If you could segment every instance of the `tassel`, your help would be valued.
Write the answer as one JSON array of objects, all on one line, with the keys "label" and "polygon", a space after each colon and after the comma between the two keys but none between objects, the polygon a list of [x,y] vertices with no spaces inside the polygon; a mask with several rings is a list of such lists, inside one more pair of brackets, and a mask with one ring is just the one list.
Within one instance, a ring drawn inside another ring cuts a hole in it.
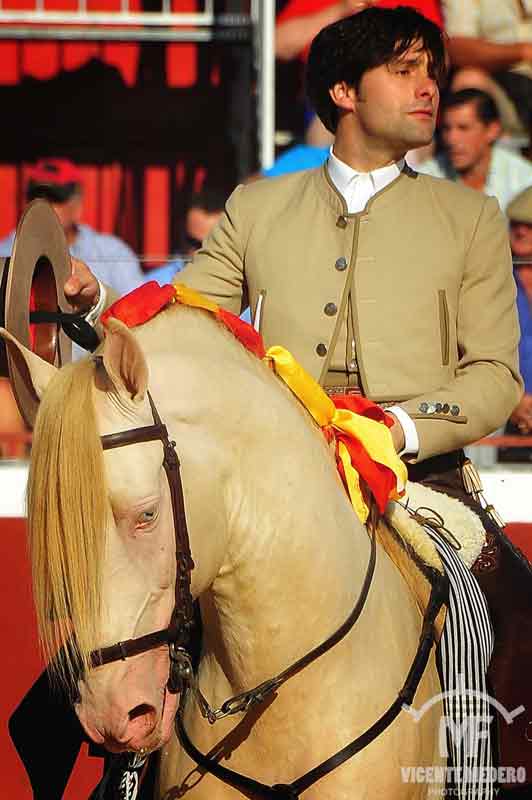
[{"label": "tassel", "polygon": [[488,504],[484,507],[486,512],[498,527],[504,528],[506,524],[492,504]]},{"label": "tassel", "polygon": [[475,495],[482,492],[483,488],[480,476],[474,464],[467,458],[463,463],[461,469],[464,488],[468,495]]},{"label": "tassel", "polygon": [[469,459],[466,459],[462,465],[461,469],[464,488],[466,493],[474,497],[498,528],[504,528],[505,523],[492,504],[488,504],[483,494],[483,487],[481,479],[476,467]]}]

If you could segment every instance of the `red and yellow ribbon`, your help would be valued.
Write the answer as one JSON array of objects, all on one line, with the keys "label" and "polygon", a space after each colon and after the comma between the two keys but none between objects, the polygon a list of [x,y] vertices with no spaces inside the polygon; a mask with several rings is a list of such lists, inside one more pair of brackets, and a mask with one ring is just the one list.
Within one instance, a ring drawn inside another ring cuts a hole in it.
[{"label": "red and yellow ribbon", "polygon": [[159,286],[155,281],[150,281],[119,300],[102,314],[101,321],[104,326],[109,317],[118,318],[129,327],[134,327],[147,321],[171,303],[178,302],[191,307],[201,308],[211,313],[230,330],[246,348],[272,365],[276,373],[298,398],[327,436],[335,439],[337,465],[354,508],[362,522],[366,522],[369,511],[366,496],[361,486],[360,477],[368,487],[382,514],[388,501],[403,495],[407,477],[406,466],[396,454],[389,428],[391,419],[372,401],[356,396],[340,396],[332,400],[319,385],[301,366],[288,351],[278,345],[265,352],[261,335],[249,324],[183,284]]}]

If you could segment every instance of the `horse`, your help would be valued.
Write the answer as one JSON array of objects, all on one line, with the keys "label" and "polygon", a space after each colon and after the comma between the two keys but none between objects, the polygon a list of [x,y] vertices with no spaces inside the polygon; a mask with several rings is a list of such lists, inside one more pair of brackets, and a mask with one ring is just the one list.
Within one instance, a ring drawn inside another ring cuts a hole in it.
[{"label": "horse", "polygon": [[[178,742],[173,729],[179,695],[168,690],[170,655],[166,645],[98,667],[90,657],[96,650],[168,627],[174,605],[176,562],[171,493],[163,470],[161,442],[151,440],[103,451],[100,437],[154,424],[150,396],[177,445],[192,558],[191,593],[200,603],[203,631],[197,679],[202,693],[214,707],[279,673],[324,640],[344,622],[359,597],[371,557],[371,538],[354,511],[338,473],[330,445],[307,411],[273,372],[206,311],[175,303],[133,330],[112,319],[98,354],[57,369],[29,351],[4,331],[8,346],[24,360],[40,405],[34,433],[28,488],[28,524],[36,612],[42,645],[49,658],[67,641],[64,658],[52,660],[57,679],[72,687],[77,716],[90,739],[114,753],[160,751],[156,797],[220,800],[261,795],[234,789],[195,764]],[[210,724],[189,695],[182,720],[194,745],[244,774],[269,785],[288,785],[364,732],[385,712],[405,681],[418,646],[422,622],[420,611],[391,559],[378,546],[374,574],[361,615],[344,639],[291,677],[262,704]],[[441,796],[435,784],[405,779],[405,768],[437,766],[443,762],[437,746],[441,704],[437,702],[418,720],[403,711],[372,743],[303,792],[303,800],[417,799]],[[415,696],[415,707],[428,706],[441,689],[432,652]]]}]

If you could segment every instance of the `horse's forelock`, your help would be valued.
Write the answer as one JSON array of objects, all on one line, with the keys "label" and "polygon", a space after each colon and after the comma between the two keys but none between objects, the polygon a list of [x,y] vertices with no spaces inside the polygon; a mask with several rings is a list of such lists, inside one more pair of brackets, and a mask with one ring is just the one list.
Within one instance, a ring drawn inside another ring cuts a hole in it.
[{"label": "horse's forelock", "polygon": [[96,646],[99,636],[101,569],[108,509],[102,455],[93,400],[94,362],[88,359],[66,366],[54,377],[42,399],[35,427],[28,487],[28,520],[34,593],[39,633],[45,654],[50,659],[64,642],[70,642],[62,658],[54,660],[53,671],[56,677],[70,684],[74,683],[80,668],[87,668],[89,652]]}]

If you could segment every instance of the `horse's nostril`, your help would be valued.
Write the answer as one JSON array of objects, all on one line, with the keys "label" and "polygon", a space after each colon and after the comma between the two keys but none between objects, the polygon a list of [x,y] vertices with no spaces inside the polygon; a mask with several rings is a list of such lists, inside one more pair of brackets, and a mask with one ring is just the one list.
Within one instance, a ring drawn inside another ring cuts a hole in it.
[{"label": "horse's nostril", "polygon": [[147,704],[143,703],[138,705],[129,712],[129,716],[130,722],[138,718],[143,716],[147,716],[154,713],[153,707]]}]

